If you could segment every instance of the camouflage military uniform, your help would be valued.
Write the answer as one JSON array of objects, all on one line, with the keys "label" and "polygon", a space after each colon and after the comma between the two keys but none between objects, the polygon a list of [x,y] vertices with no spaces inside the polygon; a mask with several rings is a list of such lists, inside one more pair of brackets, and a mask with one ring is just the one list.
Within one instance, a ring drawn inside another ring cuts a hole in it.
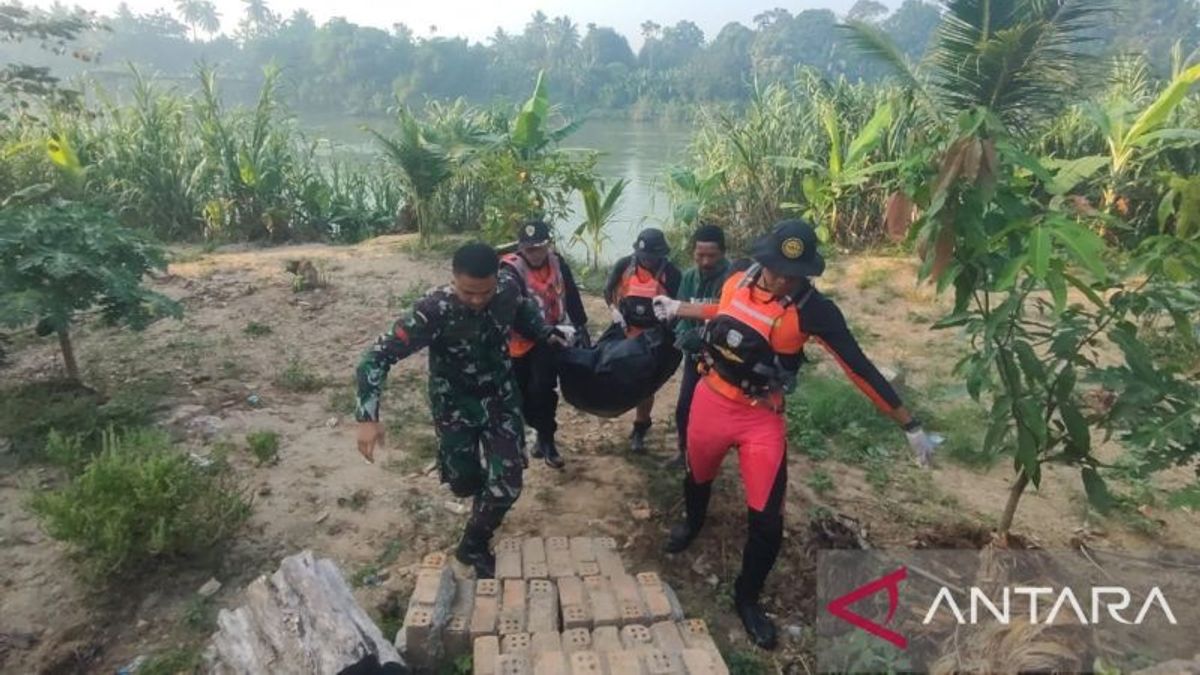
[{"label": "camouflage military uniform", "polygon": [[550,329],[543,325],[536,306],[511,282],[501,281],[494,298],[483,312],[474,312],[461,303],[450,286],[435,289],[416,302],[411,312],[399,320],[366,353],[357,369],[358,395],[357,420],[378,422],[381,388],[391,365],[425,347],[429,349],[429,396],[435,429],[438,435],[441,478],[458,497],[475,496],[469,527],[491,533],[520,494],[526,460],[522,449],[523,429],[519,394],[506,348],[510,328],[532,339],[544,340]]}]

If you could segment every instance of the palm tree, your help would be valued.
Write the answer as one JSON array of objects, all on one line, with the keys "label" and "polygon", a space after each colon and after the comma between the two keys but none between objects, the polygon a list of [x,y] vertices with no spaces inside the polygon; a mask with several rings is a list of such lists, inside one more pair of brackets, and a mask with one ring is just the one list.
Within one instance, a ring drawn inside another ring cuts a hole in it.
[{"label": "palm tree", "polygon": [[215,4],[212,0],[193,0],[198,6],[198,13],[196,17],[200,28],[209,35],[210,40],[220,29],[220,15]]},{"label": "palm tree", "polygon": [[192,42],[196,41],[196,28],[200,21],[200,0],[176,0],[176,8],[180,15],[184,23],[190,27],[192,32]]},{"label": "palm tree", "polygon": [[386,157],[391,161],[404,190],[408,202],[406,208],[413,217],[422,242],[427,242],[432,233],[431,212],[432,199],[440,186],[453,175],[452,160],[448,152],[440,145],[429,140],[425,131],[412,113],[405,107],[401,107],[397,114],[397,135],[386,136],[374,130],[368,129],[381,147]]}]

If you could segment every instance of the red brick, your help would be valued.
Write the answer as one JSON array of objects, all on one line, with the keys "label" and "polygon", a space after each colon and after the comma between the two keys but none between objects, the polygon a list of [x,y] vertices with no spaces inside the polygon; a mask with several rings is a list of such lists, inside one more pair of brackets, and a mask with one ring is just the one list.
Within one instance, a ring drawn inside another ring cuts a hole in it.
[{"label": "red brick", "polygon": [[669,653],[657,649],[647,651],[644,656],[648,675],[684,675],[685,671],[682,662],[677,653]]},{"label": "red brick", "polygon": [[592,651],[582,651],[571,654],[571,675],[604,675],[604,664],[599,654]]},{"label": "red brick", "polygon": [[499,541],[496,546],[496,579],[521,578],[523,571],[521,549],[521,540],[513,538],[506,538]]},{"label": "red brick", "polygon": [[608,672],[611,675],[644,675],[645,671],[644,664],[636,651],[628,650],[621,650],[603,654],[606,658],[607,662]]},{"label": "red brick", "polygon": [[614,626],[604,626],[595,628],[592,634],[592,638],[593,650],[599,652],[609,652],[622,650],[622,646],[618,628]]},{"label": "red brick", "polygon": [[562,646],[561,635],[557,632],[540,632],[532,634],[532,639],[530,649],[532,654],[535,656],[546,653],[562,652]]},{"label": "red brick", "polygon": [[515,611],[523,614],[526,607],[526,584],[524,580],[518,579],[509,579],[503,581],[503,586],[501,608],[502,611]]},{"label": "red brick", "polygon": [[529,633],[514,633],[501,636],[501,654],[529,654],[531,650],[531,644],[532,638]]},{"label": "red brick", "polygon": [[570,540],[570,546],[573,560],[577,563],[588,562],[595,562],[595,556],[592,538],[582,537],[572,537]]},{"label": "red brick", "polygon": [[628,625],[621,628],[621,641],[626,650],[637,650],[643,648],[647,648],[653,646],[653,635],[648,627],[640,625]]},{"label": "red brick", "polygon": [[650,573],[643,573],[638,575],[640,589],[642,598],[652,620],[656,622],[669,620],[672,615],[672,606],[656,574]]},{"label": "red brick", "polygon": [[650,620],[649,612],[642,597],[639,587],[634,577],[627,575],[619,575],[611,578],[610,582],[616,596],[622,624],[637,623],[648,624]]},{"label": "red brick", "polygon": [[720,653],[704,621],[697,619],[692,619],[678,624],[679,631],[686,647],[694,649],[701,649],[716,653]]},{"label": "red brick", "polygon": [[523,574],[526,579],[547,578],[545,543],[541,537],[531,537],[524,540],[522,553],[523,565]]},{"label": "red brick", "polygon": [[437,604],[439,596],[443,591],[443,583],[453,583],[453,576],[445,573],[443,568],[422,568],[417,576],[416,584],[409,603],[430,606]]},{"label": "red brick", "polygon": [[728,675],[729,671],[719,655],[703,649],[686,649],[681,652],[681,657],[688,675]]},{"label": "red brick", "polygon": [[525,654],[502,654],[498,660],[495,675],[532,675],[533,670],[529,656]]},{"label": "red brick", "polygon": [[562,537],[551,537],[546,540],[546,550],[548,574],[550,578],[557,578],[575,575],[575,564],[571,554],[569,539]]},{"label": "red brick", "polygon": [[583,605],[562,605],[563,628],[567,630],[572,629],[590,629],[592,625],[591,616],[587,607]]},{"label": "red brick", "polygon": [[531,632],[556,632],[560,631],[558,595],[552,583],[546,580],[534,580],[529,582],[529,592],[527,618],[527,629]]},{"label": "red brick", "polygon": [[581,651],[590,650],[592,646],[590,632],[586,629],[570,629],[562,633],[562,639],[563,651],[568,655]]},{"label": "red brick", "polygon": [[433,552],[424,557],[420,565],[421,568],[439,569],[445,566],[447,562],[447,558],[444,552]]},{"label": "red brick", "polygon": [[676,653],[681,651],[686,647],[675,623],[666,621],[653,624],[651,628],[656,646],[662,651],[670,653]]},{"label": "red brick", "polygon": [[620,622],[620,614],[617,604],[616,597],[607,579],[600,577],[588,577],[584,581],[588,596],[594,626],[617,626]]},{"label": "red brick", "polygon": [[493,579],[482,579],[476,581],[476,585],[475,592],[476,596],[498,596],[500,592],[500,581]]},{"label": "red brick", "polygon": [[472,638],[479,638],[480,636],[496,634],[499,611],[498,598],[493,594],[482,594],[480,588],[477,584],[475,602],[470,623],[470,631]]},{"label": "red brick", "polygon": [[433,661],[436,657],[433,621],[433,608],[414,604],[410,606],[405,616],[403,628],[408,660],[415,665],[427,667],[433,665]]},{"label": "red brick", "polygon": [[495,675],[500,653],[499,639],[495,636],[484,636],[475,640],[473,646],[473,675]]},{"label": "red brick", "polygon": [[469,579],[461,579],[456,582],[456,594],[451,609],[451,614],[443,633],[443,640],[447,656],[453,658],[469,653],[471,648],[470,629],[470,624],[474,606],[475,582]]},{"label": "red brick", "polygon": [[586,606],[587,598],[584,585],[582,579],[575,577],[563,577],[556,581],[558,592],[559,604],[564,607],[571,606]]},{"label": "red brick", "polygon": [[603,548],[598,548],[596,551],[597,562],[602,576],[610,577],[625,574],[624,566],[619,554],[615,549]]},{"label": "red brick", "polygon": [[567,675],[571,672],[567,656],[561,651],[554,651],[540,654],[535,656],[534,675]]}]

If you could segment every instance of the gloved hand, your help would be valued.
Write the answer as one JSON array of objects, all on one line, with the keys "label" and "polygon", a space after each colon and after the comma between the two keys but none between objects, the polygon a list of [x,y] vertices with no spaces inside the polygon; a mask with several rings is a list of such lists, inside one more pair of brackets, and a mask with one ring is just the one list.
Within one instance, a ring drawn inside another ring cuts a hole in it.
[{"label": "gloved hand", "polygon": [[564,348],[570,346],[570,342],[566,334],[557,326],[547,326],[542,334],[544,343],[552,347]]},{"label": "gloved hand", "polygon": [[567,324],[560,324],[555,327],[556,332],[563,337],[568,347],[575,343],[576,331],[575,326]]},{"label": "gloved hand", "polygon": [[587,349],[592,347],[592,343],[589,332],[585,324],[582,326],[575,326],[577,333],[577,340],[576,345],[581,348]]},{"label": "gloved hand", "polygon": [[622,312],[616,306],[610,306],[611,317],[613,322],[619,325],[624,329],[627,329],[627,324]]},{"label": "gloved hand", "polygon": [[905,433],[909,444],[914,453],[917,463],[922,467],[927,468],[931,466],[934,452],[938,446],[944,442],[944,438],[937,434],[928,434],[921,426]]},{"label": "gloved hand", "polygon": [[655,315],[660,321],[668,321],[675,318],[682,303],[679,301],[663,295],[653,297],[652,304]]}]

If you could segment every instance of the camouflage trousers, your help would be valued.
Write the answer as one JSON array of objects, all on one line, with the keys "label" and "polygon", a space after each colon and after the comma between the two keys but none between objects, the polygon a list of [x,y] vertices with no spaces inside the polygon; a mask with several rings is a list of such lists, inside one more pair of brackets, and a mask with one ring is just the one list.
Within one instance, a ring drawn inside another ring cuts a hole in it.
[{"label": "camouflage trousers", "polygon": [[523,430],[519,412],[505,412],[491,417],[482,425],[467,423],[461,420],[445,421],[444,417],[435,421],[435,427],[439,440],[438,460],[441,478],[457,497],[474,497],[471,519],[467,526],[490,532],[497,528],[504,515],[520,496],[527,459],[522,448]]}]

